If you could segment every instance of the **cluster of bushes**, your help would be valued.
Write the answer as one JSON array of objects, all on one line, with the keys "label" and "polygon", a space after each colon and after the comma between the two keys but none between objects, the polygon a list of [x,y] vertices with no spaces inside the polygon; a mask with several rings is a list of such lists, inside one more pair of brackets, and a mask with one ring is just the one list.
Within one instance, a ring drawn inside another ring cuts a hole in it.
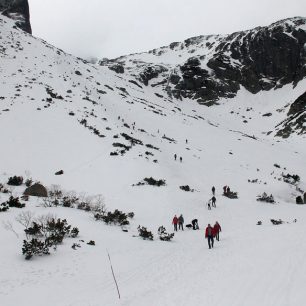
[{"label": "cluster of bushes", "polygon": [[144,178],[143,181],[140,182],[135,185],[132,186],[137,186],[148,185],[160,187],[160,186],[164,186],[166,185],[166,181],[162,179],[158,180],[157,180],[152,177],[148,178]]},{"label": "cluster of bushes", "polygon": [[79,232],[78,228],[72,226],[67,223],[66,219],[57,219],[54,217],[44,216],[35,221],[31,222],[30,226],[26,225],[25,232],[27,239],[23,240],[22,254],[25,255],[25,259],[30,260],[34,255],[39,256],[49,254],[51,253],[49,251],[52,246],[56,250],[57,245],[62,243],[65,237],[69,237],[74,238],[78,236]]},{"label": "cluster of bushes", "polygon": [[113,211],[115,212],[105,211],[107,210],[102,211],[98,211],[94,216],[97,221],[102,221],[106,223],[107,224],[113,224],[122,226],[129,225],[129,223],[130,223],[128,219],[130,219],[134,217],[134,213],[133,212],[127,213],[128,214],[122,212],[117,209]]},{"label": "cluster of bushes", "polygon": [[194,192],[194,189],[191,189],[189,185],[182,185],[184,186],[180,186],[179,188],[184,191],[189,192]]},{"label": "cluster of bushes", "polygon": [[[164,226],[160,226],[158,229],[158,235],[160,240],[163,241],[170,241],[173,239],[174,235],[174,233],[167,233],[167,232]],[[153,234],[151,231],[147,230],[147,228],[139,225],[137,229],[138,229],[139,236],[143,238],[145,240],[153,240],[154,238]]]},{"label": "cluster of bushes", "polygon": [[285,175],[285,174],[282,173],[283,181],[285,182],[293,185],[299,182],[300,180],[300,179],[299,175],[293,174],[294,175],[289,174],[289,173]]},{"label": "cluster of bushes", "polygon": [[20,202],[19,197],[16,197],[10,196],[9,200],[5,202],[3,202],[0,206],[0,212],[4,212],[8,210],[10,208],[24,208],[25,206],[25,204]]},{"label": "cluster of bushes", "polygon": [[9,177],[7,184],[11,186],[19,186],[23,184],[23,177],[21,176],[12,176],[14,177]]},{"label": "cluster of bushes", "polygon": [[257,201],[265,202],[270,203],[275,203],[275,202],[274,198],[272,194],[269,197],[265,192],[261,195],[258,195],[257,197]]},{"label": "cluster of bushes", "polygon": [[66,192],[66,193],[61,190],[59,186],[53,185],[49,191],[48,197],[43,200],[46,207],[59,206],[80,209],[88,212],[93,211],[91,212],[104,211],[105,209],[104,200],[101,195],[93,196],[87,196],[83,194],[79,194],[79,195],[74,192]]}]

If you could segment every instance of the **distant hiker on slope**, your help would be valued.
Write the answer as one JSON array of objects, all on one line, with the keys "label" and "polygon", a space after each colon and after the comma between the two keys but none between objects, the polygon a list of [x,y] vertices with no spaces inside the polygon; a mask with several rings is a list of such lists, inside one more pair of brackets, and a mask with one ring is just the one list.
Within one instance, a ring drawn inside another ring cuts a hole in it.
[{"label": "distant hiker on slope", "polygon": [[173,219],[172,223],[174,226],[174,231],[178,231],[177,230],[178,219],[176,215],[175,215]]},{"label": "distant hiker on slope", "polygon": [[174,159],[176,162],[177,156],[177,154],[174,154]]},{"label": "distant hiker on slope", "polygon": [[209,223],[205,231],[205,238],[208,239],[208,243],[209,249],[213,248],[214,242],[214,230]]},{"label": "distant hiker on slope", "polygon": [[214,195],[211,199],[212,203],[212,207],[215,207],[216,209],[216,198]]},{"label": "distant hiker on slope", "polygon": [[180,157],[180,161],[181,163],[183,159],[181,158],[183,157]]},{"label": "distant hiker on slope", "polygon": [[211,199],[207,202],[207,206],[208,210],[211,210]]},{"label": "distant hiker on slope", "polygon": [[221,232],[221,228],[220,224],[216,221],[213,230],[214,228],[214,233],[217,241],[219,241],[219,232]]},{"label": "distant hiker on slope", "polygon": [[227,186],[225,185],[223,188],[223,194],[226,195],[227,190]]},{"label": "distant hiker on slope", "polygon": [[193,219],[191,223],[192,223],[193,229],[194,230],[195,230],[199,229],[198,220],[197,219]]},{"label": "distant hiker on slope", "polygon": [[215,195],[215,187],[213,185],[212,190],[212,194]]},{"label": "distant hiker on slope", "polygon": [[185,230],[183,228],[184,221],[184,217],[183,219],[182,213],[178,219],[179,229]]}]

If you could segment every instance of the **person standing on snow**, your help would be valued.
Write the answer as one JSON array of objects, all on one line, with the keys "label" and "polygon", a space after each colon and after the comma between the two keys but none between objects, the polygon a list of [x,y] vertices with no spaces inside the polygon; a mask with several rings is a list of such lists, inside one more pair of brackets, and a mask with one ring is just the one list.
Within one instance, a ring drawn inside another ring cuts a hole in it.
[{"label": "person standing on snow", "polygon": [[217,241],[219,241],[219,233],[221,232],[221,228],[220,224],[216,221],[213,230],[214,228],[214,233]]},{"label": "person standing on snow", "polygon": [[174,231],[178,231],[177,230],[178,219],[176,215],[175,215],[173,219],[172,223],[174,226]]},{"label": "person standing on snow", "polygon": [[216,209],[216,198],[214,195],[211,199],[212,203],[212,207],[215,207]]},{"label": "person standing on snow", "polygon": [[213,248],[214,242],[214,230],[209,223],[205,231],[205,238],[208,239],[208,243],[209,249]]},{"label": "person standing on snow", "polygon": [[178,219],[179,229],[185,230],[183,228],[184,221],[184,217],[183,219],[182,213]]},{"label": "person standing on snow", "polygon": [[198,220],[199,219],[193,219],[191,223],[192,223],[193,229],[194,230],[195,230],[199,229]]},{"label": "person standing on snow", "polygon": [[215,187],[213,185],[212,190],[213,197],[215,194]]},{"label": "person standing on snow", "polygon": [[174,159],[176,162],[177,156],[177,154],[174,154]]}]

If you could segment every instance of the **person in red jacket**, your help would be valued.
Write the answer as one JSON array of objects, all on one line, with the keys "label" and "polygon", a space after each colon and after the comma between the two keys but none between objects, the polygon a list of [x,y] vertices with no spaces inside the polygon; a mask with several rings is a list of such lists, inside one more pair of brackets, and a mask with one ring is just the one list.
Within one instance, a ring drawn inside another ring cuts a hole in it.
[{"label": "person in red jacket", "polygon": [[174,226],[174,231],[178,231],[177,230],[178,219],[176,215],[175,215],[173,219],[172,223]]},{"label": "person in red jacket", "polygon": [[214,233],[217,241],[219,241],[219,233],[221,232],[221,228],[220,224],[216,221],[215,225],[214,226]]},{"label": "person in red jacket", "polygon": [[208,239],[208,243],[209,249],[213,248],[214,242],[214,229],[209,223],[205,231],[205,238]]}]

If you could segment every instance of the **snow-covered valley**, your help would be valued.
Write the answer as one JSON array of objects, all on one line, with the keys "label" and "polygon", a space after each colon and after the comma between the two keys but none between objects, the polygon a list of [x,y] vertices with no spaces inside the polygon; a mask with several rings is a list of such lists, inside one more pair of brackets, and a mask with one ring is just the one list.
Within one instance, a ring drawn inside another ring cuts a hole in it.
[{"label": "snow-covered valley", "polygon": [[[7,187],[8,178],[14,175],[30,177],[48,187],[59,185],[63,190],[90,195],[103,195],[107,209],[134,212],[135,216],[124,229],[95,220],[92,213],[65,207],[44,207],[42,198],[30,197],[24,209],[12,208],[5,212],[0,212],[0,285],[0,304],[4,306],[28,305],[63,306],[131,305],[136,306],[207,304],[217,306],[272,306],[293,306],[303,304],[306,296],[303,286],[306,280],[306,265],[304,261],[306,220],[305,206],[295,204],[296,198],[306,190],[306,155],[305,134],[292,133],[288,138],[276,137],[277,125],[286,119],[290,105],[305,92],[306,79],[301,80],[295,88],[291,83],[279,88],[253,94],[242,87],[233,99],[221,98],[216,106],[206,107],[189,98],[178,100],[167,95],[162,86],[144,86],[131,74],[119,74],[107,67],[89,64],[13,27],[14,22],[0,15],[0,85],[0,121],[1,139],[0,162],[0,182],[6,186],[14,197],[21,196],[26,186]],[[36,216],[54,214],[80,229],[78,238],[68,238],[49,255],[25,260],[20,249],[25,238],[24,229],[16,220],[22,211],[29,211]],[[188,229],[177,232],[171,242],[159,241],[157,234],[158,227],[163,225],[172,233],[172,217],[183,213],[186,224],[197,217],[200,227],[199,232]],[[207,224],[219,221],[222,228],[220,240],[211,251],[203,234]],[[166,186],[133,186],[147,177],[166,180]],[[138,238],[137,225],[145,226],[154,233],[154,242]],[[119,301],[108,259],[107,250],[111,256],[121,295]],[[206,204],[212,196],[211,187],[216,186],[217,207],[209,211]],[[225,184],[238,193],[238,199],[230,199],[221,195]],[[256,201],[257,196],[265,192],[274,196],[275,204]],[[285,183],[283,174],[298,174],[301,180],[296,184]],[[182,191],[179,186],[189,185],[195,192]],[[8,200],[9,194],[0,193],[0,203]],[[283,219],[283,224],[273,225],[269,219]],[[64,175],[55,176],[57,170],[64,170]],[[71,248],[74,242],[81,246],[75,250]],[[94,239],[96,246],[85,244]],[[7,229],[9,223],[14,231]]]}]

